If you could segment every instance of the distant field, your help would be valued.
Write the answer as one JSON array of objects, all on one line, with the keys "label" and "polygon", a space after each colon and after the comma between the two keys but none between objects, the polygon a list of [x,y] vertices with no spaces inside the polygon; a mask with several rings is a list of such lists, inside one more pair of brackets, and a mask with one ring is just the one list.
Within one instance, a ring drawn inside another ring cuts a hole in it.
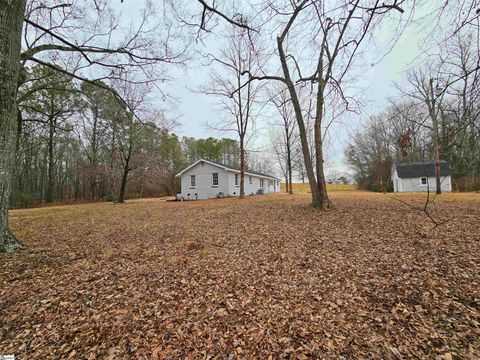
[{"label": "distant field", "polygon": [[[327,189],[330,191],[345,191],[356,190],[358,186],[351,184],[327,184]],[[293,183],[293,189],[294,193],[305,193],[310,192],[309,184],[307,183]],[[281,191],[285,193],[285,183],[281,183]]]}]

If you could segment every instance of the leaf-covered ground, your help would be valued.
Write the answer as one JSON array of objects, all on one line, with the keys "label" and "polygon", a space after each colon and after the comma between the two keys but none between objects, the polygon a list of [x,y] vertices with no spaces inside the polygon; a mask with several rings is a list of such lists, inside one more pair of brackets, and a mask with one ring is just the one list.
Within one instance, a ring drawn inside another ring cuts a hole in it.
[{"label": "leaf-covered ground", "polygon": [[[480,352],[480,195],[443,195],[435,200],[433,214],[436,219],[450,220],[436,229],[427,217],[387,195],[353,192],[332,194],[336,207],[324,213],[308,207],[308,195],[278,195],[179,203],[157,199],[130,202],[125,205],[95,204],[12,211],[11,226],[28,247],[17,254],[0,255],[0,354],[15,354],[18,359],[123,359],[234,358],[282,359],[331,358],[338,359],[383,358],[479,359]],[[420,195],[402,195],[404,201],[421,201]]]}]

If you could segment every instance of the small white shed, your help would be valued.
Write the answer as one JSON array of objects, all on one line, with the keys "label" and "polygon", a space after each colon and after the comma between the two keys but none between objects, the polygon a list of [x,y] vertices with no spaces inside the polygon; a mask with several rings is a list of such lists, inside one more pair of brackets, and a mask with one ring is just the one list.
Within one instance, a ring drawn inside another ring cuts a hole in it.
[{"label": "small white shed", "polygon": [[[404,163],[398,163],[393,166],[392,171],[392,179],[394,187],[394,192],[436,192],[435,167],[435,162],[430,160],[423,161]],[[440,172],[441,192],[448,192],[452,191],[451,173],[449,165],[446,161],[440,160]]]},{"label": "small white shed", "polygon": [[[206,199],[230,196],[240,196],[240,170],[226,165],[203,159],[200,159],[176,175],[181,178],[180,184],[181,190],[177,195],[177,199],[182,200],[187,200]],[[245,195],[276,193],[280,192],[280,179],[272,176],[249,170],[245,171],[244,184]]]}]

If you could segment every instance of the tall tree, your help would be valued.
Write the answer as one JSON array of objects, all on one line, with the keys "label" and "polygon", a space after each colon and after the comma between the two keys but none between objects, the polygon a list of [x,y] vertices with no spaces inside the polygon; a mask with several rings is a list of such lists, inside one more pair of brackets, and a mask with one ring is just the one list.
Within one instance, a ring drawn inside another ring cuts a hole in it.
[{"label": "tall tree", "polygon": [[71,131],[72,127],[69,121],[79,104],[79,98],[77,90],[71,78],[65,74],[54,71],[50,68],[42,66],[37,66],[32,69],[32,74],[35,79],[31,83],[31,87],[38,89],[32,93],[24,101],[19,104],[19,110],[28,116],[24,116],[22,121],[27,122],[35,122],[45,127],[46,131],[46,140],[48,159],[47,185],[46,194],[46,202],[51,203],[54,199],[54,190],[57,179],[55,170],[56,166],[56,161],[55,154],[58,149],[58,145],[60,134]]},{"label": "tall tree", "polygon": [[254,129],[254,122],[257,115],[255,107],[261,86],[248,82],[245,86],[241,86],[246,79],[245,74],[255,72],[257,58],[257,54],[253,46],[253,35],[242,29],[235,28],[228,37],[228,43],[227,47],[221,51],[220,57],[213,57],[213,62],[221,65],[223,69],[222,73],[213,73],[211,83],[208,87],[202,89],[203,92],[220,97],[221,108],[226,112],[227,116],[221,123],[213,125],[214,128],[221,131],[234,131],[238,135],[240,155],[240,198],[244,198],[245,192],[244,188],[246,164],[246,144],[248,140],[248,133]]},{"label": "tall tree", "polygon": [[293,195],[292,180],[292,176],[295,154],[294,152],[296,136],[296,123],[292,105],[288,93],[287,89],[278,88],[274,88],[269,94],[270,101],[274,106],[282,120],[275,125],[281,125],[283,133],[281,137],[282,141],[279,145],[278,138],[273,137],[274,142],[273,143],[277,156],[285,162],[285,166],[284,170],[286,183],[286,192]]},{"label": "tall tree", "polygon": [[[333,116],[332,111],[340,104],[333,105],[335,99],[342,99],[344,111],[350,110],[352,99],[348,98],[344,92],[345,80],[358,53],[366,40],[372,38],[375,27],[388,17],[392,18],[393,11],[404,12],[401,6],[404,0],[393,0],[387,3],[376,0],[368,1],[347,1],[339,3],[304,0],[293,3],[272,3],[269,7],[268,18],[277,19],[276,28],[280,28],[280,32],[276,39],[276,54],[280,63],[281,75],[250,74],[250,80],[271,80],[283,82],[288,90],[294,109],[306,171],[310,186],[313,207],[325,209],[331,206],[327,191],[324,169],[324,129],[328,128],[327,111]],[[306,120],[307,110],[303,105],[296,83],[312,84],[314,103],[314,120],[313,124],[314,156],[311,156]],[[315,44],[307,57],[304,52],[306,43]]]},{"label": "tall tree", "polygon": [[99,182],[99,177],[102,172],[99,164],[101,151],[106,144],[106,137],[107,129],[109,125],[108,120],[108,116],[112,111],[112,106],[116,101],[112,93],[105,89],[89,83],[82,83],[81,90],[83,94],[84,104],[82,111],[82,122],[80,131],[80,136],[85,144],[84,150],[87,158],[87,175],[89,183],[90,200],[95,202],[97,194],[97,189]]},{"label": "tall tree", "polygon": [[421,69],[416,69],[409,72],[408,80],[413,89],[410,91],[404,91],[404,93],[414,99],[421,101],[425,106],[428,112],[430,119],[434,152],[433,150],[435,167],[436,191],[437,194],[441,194],[440,155],[439,119],[440,115],[441,102],[445,93],[443,90],[442,79],[435,75],[439,73],[433,69],[432,65],[427,64],[425,70]]},{"label": "tall tree", "polygon": [[[56,3],[51,6],[39,5],[35,2],[28,3],[24,0],[1,0],[0,5],[0,64],[1,76],[0,85],[1,105],[0,172],[1,176],[0,201],[0,251],[11,251],[20,247],[20,243],[13,237],[8,225],[8,211],[13,169],[12,161],[15,157],[16,132],[14,132],[17,116],[16,101],[18,86],[24,82],[25,78],[19,76],[21,68],[33,62],[70,76],[75,79],[103,86],[94,78],[88,77],[84,69],[88,68],[102,79],[111,79],[127,69],[131,72],[141,67],[141,74],[147,74],[147,78],[139,76],[135,82],[151,81],[162,77],[156,70],[158,64],[182,62],[185,58],[183,48],[176,51],[168,44],[179,35],[173,31],[160,31],[166,27],[151,23],[155,19],[151,5],[147,6],[137,27],[132,27],[130,34],[115,34],[119,28],[106,5],[98,2],[85,8],[79,3]],[[21,49],[22,26],[24,26],[23,34],[25,49]],[[116,93],[111,87],[106,88]]]},{"label": "tall tree", "polygon": [[10,231],[8,219],[9,200],[12,182],[12,178],[15,156],[15,139],[17,119],[17,106],[16,104],[20,67],[21,32],[26,1],[0,0],[0,252],[9,252],[14,251],[19,248],[21,244]]}]

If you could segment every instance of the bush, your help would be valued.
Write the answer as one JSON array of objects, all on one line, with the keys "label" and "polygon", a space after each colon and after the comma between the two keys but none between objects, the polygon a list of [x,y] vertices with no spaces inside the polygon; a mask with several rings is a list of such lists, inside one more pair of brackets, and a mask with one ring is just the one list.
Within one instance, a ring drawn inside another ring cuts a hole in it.
[{"label": "bush", "polygon": [[10,202],[10,207],[13,208],[24,208],[33,206],[37,205],[41,203],[40,194],[38,193],[16,192],[11,193]]},{"label": "bush", "polygon": [[455,191],[466,192],[479,192],[480,190],[480,178],[476,178],[464,177],[462,178],[453,180],[453,188]]}]

